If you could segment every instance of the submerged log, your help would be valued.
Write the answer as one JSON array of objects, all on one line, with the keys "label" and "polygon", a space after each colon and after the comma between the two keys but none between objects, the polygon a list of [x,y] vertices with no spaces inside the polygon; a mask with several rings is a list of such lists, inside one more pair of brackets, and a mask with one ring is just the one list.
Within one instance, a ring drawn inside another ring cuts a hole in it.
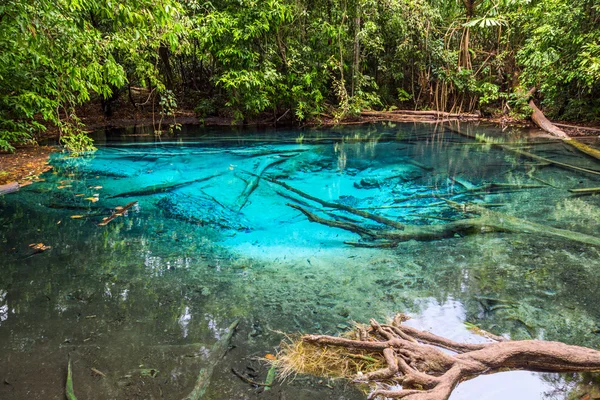
[{"label": "submerged log", "polygon": [[264,164],[260,166],[256,174],[251,174],[251,178],[247,182],[247,184],[243,191],[238,198],[236,202],[235,208],[239,213],[246,204],[250,196],[256,189],[260,180],[268,169],[278,164],[282,163],[288,159],[288,157],[281,157],[274,160],[269,160]]},{"label": "submerged log", "polygon": [[[600,247],[600,238],[593,236],[540,224],[490,210],[471,204],[460,204],[453,202],[449,202],[451,206],[465,213],[473,213],[481,215],[475,218],[467,218],[443,224],[427,225],[404,225],[404,230],[400,231],[390,230],[384,230],[378,231],[367,229],[357,224],[335,221],[319,217],[315,214],[302,207],[295,205],[289,205],[303,213],[312,222],[316,222],[330,227],[342,229],[359,234],[364,239],[381,242],[368,244],[369,247],[396,247],[399,243],[412,240],[421,241],[432,241],[466,235],[499,232],[535,234],[543,237],[558,238],[578,243]],[[347,244],[360,247],[366,247],[361,244],[347,241]]]},{"label": "submerged log", "polygon": [[[525,370],[543,372],[600,372],[600,351],[558,342],[535,340],[512,341],[496,336],[501,341],[473,344],[461,343],[424,331],[403,325],[406,316],[398,314],[391,324],[380,324],[372,319],[369,330],[360,326],[353,332],[342,337],[322,335],[304,335],[297,343],[287,346],[277,362],[291,373],[308,373],[333,369],[330,365],[319,365],[311,370],[305,370],[312,363],[304,361],[315,354],[327,353],[333,357],[319,359],[342,363],[356,355],[373,360],[380,369],[370,370],[366,367],[374,363],[354,364],[355,375],[341,375],[356,382],[391,382],[402,387],[395,389],[385,389],[380,386],[369,395],[369,399],[400,398],[408,400],[447,400],[458,384],[482,375],[511,370]],[[450,349],[453,353],[442,351]]]},{"label": "submerged log", "polygon": [[508,193],[524,189],[542,188],[545,186],[539,185],[520,184],[502,183],[492,183],[481,186],[476,186],[468,188],[464,190],[453,192],[455,191],[450,191],[443,193],[436,193],[418,194],[400,199],[394,199],[393,203],[401,203],[413,200],[428,198],[437,198],[454,197],[468,195],[477,196],[477,195]]},{"label": "submerged log", "polygon": [[171,194],[165,196],[158,200],[156,205],[166,217],[173,218],[197,225],[227,230],[248,231],[251,225],[236,211],[230,209],[219,202],[211,196],[204,193],[202,195],[194,196]]},{"label": "submerged log", "polygon": [[169,192],[179,188],[184,187],[196,183],[204,182],[219,176],[223,174],[223,172],[219,172],[209,176],[189,181],[182,182],[178,183],[169,183],[157,185],[142,189],[118,194],[108,197],[108,198],[131,197],[136,197],[147,196],[162,193]]},{"label": "submerged log", "polygon": [[208,366],[204,368],[200,369],[193,391],[183,400],[198,400],[203,397],[210,383],[215,366],[223,358],[229,347],[232,338],[239,323],[236,319],[229,327],[226,334],[225,334],[212,346],[208,361]]},{"label": "submerged log", "polygon": [[582,188],[580,189],[569,189],[568,191],[578,196],[582,196],[600,194],[600,188]]}]

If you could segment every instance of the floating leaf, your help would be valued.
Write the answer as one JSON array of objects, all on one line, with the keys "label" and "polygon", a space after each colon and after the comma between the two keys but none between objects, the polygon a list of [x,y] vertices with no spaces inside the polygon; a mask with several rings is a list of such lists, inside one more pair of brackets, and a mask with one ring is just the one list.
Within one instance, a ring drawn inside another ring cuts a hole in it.
[{"label": "floating leaf", "polygon": [[97,202],[99,200],[98,197],[88,197],[83,200],[87,200],[93,202]]},{"label": "floating leaf", "polygon": [[83,215],[73,215],[69,218],[74,219],[80,219],[84,217]]}]

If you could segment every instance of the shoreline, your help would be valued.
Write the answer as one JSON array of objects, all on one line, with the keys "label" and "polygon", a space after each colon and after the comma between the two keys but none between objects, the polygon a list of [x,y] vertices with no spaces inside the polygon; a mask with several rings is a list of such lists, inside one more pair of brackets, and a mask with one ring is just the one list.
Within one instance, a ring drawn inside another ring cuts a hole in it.
[{"label": "shoreline", "polygon": [[[0,185],[17,183],[21,186],[25,186],[37,180],[38,176],[52,168],[48,163],[51,152],[59,151],[58,146],[44,145],[16,146],[14,153],[0,152]],[[437,112],[409,111],[379,112],[365,111],[358,117],[337,122],[333,117],[323,114],[321,119],[313,120],[299,126],[297,128],[357,125],[382,122],[441,124],[448,122],[448,115],[435,115]],[[115,116],[107,119],[92,112],[82,119],[88,132],[104,129],[117,129],[121,128],[155,126],[156,121],[151,114],[141,113]],[[208,117],[202,120],[189,110],[181,110],[176,113],[175,122],[182,125],[246,127],[277,126],[291,126],[287,120],[280,124],[274,123],[273,118],[257,119],[244,124],[240,122],[236,123],[230,117]],[[453,114],[450,119],[456,121],[492,123],[501,126],[511,126],[525,129],[537,127],[529,121],[520,121],[505,117],[495,118],[482,117],[471,114]],[[559,123],[570,137],[600,139],[600,128],[579,125],[565,124]],[[49,140],[57,137],[57,132],[53,129],[49,129],[39,140]],[[163,126],[167,126],[174,121],[163,121]]]}]

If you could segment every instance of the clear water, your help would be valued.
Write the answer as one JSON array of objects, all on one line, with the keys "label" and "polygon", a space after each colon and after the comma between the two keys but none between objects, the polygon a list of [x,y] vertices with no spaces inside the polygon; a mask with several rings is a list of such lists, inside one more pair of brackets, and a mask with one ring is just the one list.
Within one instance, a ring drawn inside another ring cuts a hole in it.
[{"label": "clear water", "polygon": [[[267,366],[256,358],[275,352],[283,333],[340,333],[357,321],[389,317],[400,311],[412,314],[411,324],[460,341],[484,340],[466,329],[465,320],[491,332],[520,339],[542,338],[597,348],[600,344],[600,249],[574,241],[527,234],[489,233],[426,242],[408,241],[393,249],[356,248],[345,243],[359,241],[357,234],[314,223],[288,205],[300,199],[323,218],[356,221],[378,230],[378,223],[320,206],[262,178],[245,203],[241,197],[256,174],[277,179],[321,199],[371,211],[406,224],[441,224],[464,216],[428,193],[442,193],[456,201],[494,205],[493,210],[543,224],[596,236],[600,222],[600,197],[573,197],[566,189],[600,186],[598,176],[564,170],[518,156],[505,149],[483,145],[445,129],[427,125],[386,124],[338,129],[293,131],[236,131],[186,127],[178,137],[157,139],[144,130],[97,133],[98,152],[78,159],[54,153],[52,170],[44,179],[0,200],[0,399],[63,399],[68,354],[73,361],[75,391],[80,399],[182,399],[191,391],[199,371],[211,361],[210,349],[234,319],[241,321],[230,350],[215,368],[206,399],[364,399],[359,389],[346,383],[301,376],[262,393],[234,376],[230,369],[256,374],[255,380],[264,381]],[[479,378],[460,385],[450,399],[563,399],[597,392],[594,376],[510,372]],[[484,133],[548,158],[591,169],[600,169],[595,161],[547,139],[528,139],[525,131],[501,132],[491,127],[462,126],[474,133]],[[448,195],[493,182],[541,186],[458,196]],[[116,208],[136,200],[138,204],[106,226],[97,225]],[[35,242],[52,248],[32,255]]]}]

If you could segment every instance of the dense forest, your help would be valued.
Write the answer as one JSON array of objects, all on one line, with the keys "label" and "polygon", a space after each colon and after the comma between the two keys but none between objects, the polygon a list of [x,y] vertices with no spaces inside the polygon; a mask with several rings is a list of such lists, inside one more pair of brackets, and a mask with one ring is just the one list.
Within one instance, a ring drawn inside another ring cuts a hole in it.
[{"label": "dense forest", "polygon": [[[483,115],[508,114],[517,118],[526,116],[527,92],[533,87],[538,88],[538,97],[548,116],[565,120],[597,120],[600,116],[600,4],[595,0],[263,0],[165,1],[141,0],[7,0],[0,7],[0,149],[33,139],[49,126],[57,127],[62,143],[73,150],[85,150],[92,145],[78,117],[78,106],[95,103],[109,116],[117,99],[129,99],[134,107],[149,106],[164,118],[178,108],[194,109],[199,118],[217,115],[245,122],[265,113],[288,122],[306,121],[327,113],[337,120],[354,116],[363,109],[417,108],[462,112],[480,111]],[[134,91],[145,93],[147,100],[139,102],[131,96]]]}]

